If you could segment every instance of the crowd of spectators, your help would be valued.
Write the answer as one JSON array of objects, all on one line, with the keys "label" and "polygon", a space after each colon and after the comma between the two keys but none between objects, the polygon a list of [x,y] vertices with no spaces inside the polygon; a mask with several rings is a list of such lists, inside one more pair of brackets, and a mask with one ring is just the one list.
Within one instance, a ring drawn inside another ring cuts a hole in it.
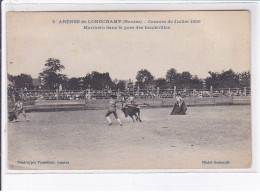
[{"label": "crowd of spectators", "polygon": [[[177,90],[175,95],[173,90],[159,90],[159,92],[155,89],[153,90],[128,91],[124,91],[118,92],[120,91],[102,90],[91,90],[89,94],[89,90],[75,91],[27,91],[19,92],[19,95],[22,96],[23,100],[73,100],[96,99],[106,99],[110,98],[111,94],[118,94],[126,96],[133,96],[137,98],[172,98],[177,95],[184,97],[182,98],[195,97],[200,98],[214,96],[212,97],[225,96],[245,96],[245,89],[236,89],[228,90],[230,89],[218,90],[213,90],[212,93],[208,90]],[[250,89],[246,89],[246,96],[250,95]],[[11,98],[11,93],[9,95]]]},{"label": "crowd of spectators", "polygon": [[[248,89],[246,90],[246,94],[244,90],[238,89],[228,90],[230,89],[226,89],[224,90],[216,90],[212,91],[212,94],[210,91],[202,90],[180,90],[176,91],[176,95],[179,95],[185,98],[192,97],[202,98],[205,97],[211,97],[230,96],[241,96],[250,95],[250,90]],[[174,93],[171,89],[171,91],[167,91],[167,90],[159,93],[159,98],[172,98],[174,97]]]}]

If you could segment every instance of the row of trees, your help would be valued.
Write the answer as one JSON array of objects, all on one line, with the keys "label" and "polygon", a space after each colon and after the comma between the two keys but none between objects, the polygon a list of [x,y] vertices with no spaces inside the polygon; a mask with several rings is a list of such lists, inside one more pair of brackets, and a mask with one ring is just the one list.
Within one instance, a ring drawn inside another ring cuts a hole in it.
[{"label": "row of trees", "polygon": [[204,86],[204,81],[196,76],[192,76],[189,72],[186,71],[181,73],[177,73],[176,69],[172,68],[167,71],[165,78],[161,78],[155,79],[149,71],[145,69],[138,71],[136,78],[136,85],[140,87],[141,88],[151,88],[155,87],[155,88],[159,87],[163,89],[167,89],[168,88],[172,89],[175,85],[179,88],[203,88]]},{"label": "row of trees", "polygon": [[199,89],[204,88],[209,88],[211,85],[215,88],[231,88],[250,87],[250,72],[236,73],[233,70],[223,71],[221,73],[209,71],[209,75],[205,80],[201,79],[187,71],[179,73],[173,68],[169,69],[166,74],[165,78],[160,78],[156,79],[148,70],[142,69],[137,72],[136,81],[134,84],[131,80],[112,80],[109,73],[101,73],[94,71],[88,74],[84,77],[77,77],[69,78],[60,72],[65,69],[65,66],[60,63],[59,59],[49,58],[46,62],[43,69],[38,78],[38,84],[34,84],[32,76],[25,74],[21,74],[17,76],[8,75],[10,85],[17,89],[23,89],[25,88],[29,90],[38,89],[54,90],[60,88],[70,90],[81,90],[89,88],[98,90],[105,89],[123,90],[128,89],[132,89],[136,87],[140,87],[140,89],[148,89],[160,87],[162,89],[172,89],[175,85],[178,88],[195,88]]}]

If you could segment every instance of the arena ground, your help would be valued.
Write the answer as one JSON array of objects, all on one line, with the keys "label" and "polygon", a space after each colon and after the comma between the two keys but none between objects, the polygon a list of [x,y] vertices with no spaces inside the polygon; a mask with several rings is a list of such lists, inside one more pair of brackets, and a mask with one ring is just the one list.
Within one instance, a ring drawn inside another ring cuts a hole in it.
[{"label": "arena ground", "polygon": [[77,170],[128,169],[181,169],[204,168],[248,168],[251,164],[251,115],[250,106],[212,106],[210,107],[189,107],[187,115],[173,116],[169,114],[171,110],[167,108],[145,109],[141,110],[141,115],[142,123],[138,122],[133,123],[129,117],[125,119],[122,111],[117,111],[123,123],[123,127],[119,125],[113,117],[113,126],[108,126],[104,116],[106,112],[105,110],[94,110],[76,111],[28,113],[29,123],[20,115],[20,122],[14,123],[8,123],[8,159],[9,169],[43,169],[47,170],[56,169],[64,170],[69,169]]}]

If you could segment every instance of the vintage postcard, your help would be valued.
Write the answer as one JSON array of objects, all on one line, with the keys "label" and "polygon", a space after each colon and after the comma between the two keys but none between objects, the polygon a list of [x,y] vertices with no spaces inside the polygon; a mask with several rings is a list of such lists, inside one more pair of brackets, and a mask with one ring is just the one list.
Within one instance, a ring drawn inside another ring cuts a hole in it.
[{"label": "vintage postcard", "polygon": [[185,169],[250,169],[252,164],[251,107],[250,68],[251,64],[250,41],[250,11],[92,11],[90,11],[88,12],[8,12],[6,17],[7,27],[7,96],[8,110],[7,141],[7,162],[8,170],[162,170]]}]

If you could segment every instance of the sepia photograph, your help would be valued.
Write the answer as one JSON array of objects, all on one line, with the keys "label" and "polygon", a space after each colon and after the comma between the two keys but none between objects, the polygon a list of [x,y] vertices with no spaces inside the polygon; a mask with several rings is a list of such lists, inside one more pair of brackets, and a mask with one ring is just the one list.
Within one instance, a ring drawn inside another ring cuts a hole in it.
[{"label": "sepia photograph", "polygon": [[225,11],[100,11],[66,12],[8,12],[6,16],[7,70],[7,106],[8,110],[7,137],[7,170],[158,170],[193,169],[250,169],[252,165],[251,94],[251,62],[250,11]]}]

